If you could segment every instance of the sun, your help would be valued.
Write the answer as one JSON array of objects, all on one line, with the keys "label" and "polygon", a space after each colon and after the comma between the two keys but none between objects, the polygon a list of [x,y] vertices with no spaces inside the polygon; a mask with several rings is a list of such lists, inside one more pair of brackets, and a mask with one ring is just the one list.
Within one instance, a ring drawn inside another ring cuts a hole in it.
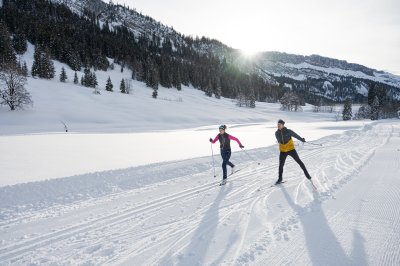
[{"label": "sun", "polygon": [[245,48],[241,49],[241,52],[243,56],[247,58],[251,58],[255,57],[259,52],[260,54],[260,51],[256,49],[252,48]]}]

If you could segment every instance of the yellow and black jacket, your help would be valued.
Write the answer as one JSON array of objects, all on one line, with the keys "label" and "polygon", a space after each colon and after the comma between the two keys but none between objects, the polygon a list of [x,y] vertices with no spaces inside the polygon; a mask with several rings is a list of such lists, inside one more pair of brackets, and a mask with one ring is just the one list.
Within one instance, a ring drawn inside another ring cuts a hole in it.
[{"label": "yellow and black jacket", "polygon": [[302,138],[297,134],[293,131],[285,127],[280,130],[278,129],[275,134],[276,138],[279,143],[279,146],[280,152],[288,152],[295,149],[294,144],[292,137],[294,137],[299,140],[302,141],[304,141],[304,139]]}]

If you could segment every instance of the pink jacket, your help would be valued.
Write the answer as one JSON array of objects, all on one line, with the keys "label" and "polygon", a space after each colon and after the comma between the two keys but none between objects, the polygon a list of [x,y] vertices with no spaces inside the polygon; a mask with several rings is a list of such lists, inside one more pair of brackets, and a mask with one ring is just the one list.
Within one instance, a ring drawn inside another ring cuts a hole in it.
[{"label": "pink jacket", "polygon": [[[228,134],[229,139],[232,140],[236,141],[239,145],[240,146],[242,146],[241,142],[237,138],[233,136]],[[220,135],[218,133],[217,135],[212,142],[213,144],[219,140],[218,136]]]}]

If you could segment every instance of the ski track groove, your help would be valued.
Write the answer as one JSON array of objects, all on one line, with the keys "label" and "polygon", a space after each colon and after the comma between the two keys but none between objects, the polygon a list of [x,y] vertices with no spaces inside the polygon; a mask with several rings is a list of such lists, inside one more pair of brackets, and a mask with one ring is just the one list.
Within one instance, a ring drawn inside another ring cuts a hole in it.
[{"label": "ski track groove", "polygon": [[[361,138],[359,138],[351,145],[356,146],[359,144],[368,143],[368,145],[364,145],[364,149],[362,149],[366,151],[366,154],[357,151],[357,154],[362,158],[356,158],[359,160],[366,162],[373,156],[375,149],[383,145],[387,142],[389,138],[387,138],[382,141],[368,142],[364,142],[372,136],[380,134],[378,133],[372,134],[371,129]],[[343,164],[343,166],[350,171],[344,171],[341,169],[339,164],[337,164],[338,160],[342,160],[343,155],[344,153],[346,157],[346,149],[340,149],[339,146],[345,146],[348,142],[339,145],[335,147],[335,151],[338,153],[336,157],[334,166],[336,171],[340,172],[339,185],[340,186],[347,182],[345,179],[354,174],[354,173],[359,171],[359,168],[364,164],[359,162],[356,167],[352,166],[349,167],[348,164]],[[278,259],[278,261],[272,260],[274,265],[284,265],[288,263],[283,259]],[[320,169],[324,166],[323,165],[316,171],[325,171]],[[275,229],[280,227],[279,223],[275,228]],[[352,159],[356,159],[352,154]],[[335,155],[335,152],[330,153]],[[352,160],[353,162],[358,160]],[[296,254],[290,254],[291,256]],[[330,163],[325,163],[328,165]],[[301,185],[299,183],[298,187]],[[326,159],[323,161],[326,162]],[[286,189],[289,190],[289,187]],[[300,183],[304,183],[304,181]],[[271,261],[268,262],[271,263]]]}]

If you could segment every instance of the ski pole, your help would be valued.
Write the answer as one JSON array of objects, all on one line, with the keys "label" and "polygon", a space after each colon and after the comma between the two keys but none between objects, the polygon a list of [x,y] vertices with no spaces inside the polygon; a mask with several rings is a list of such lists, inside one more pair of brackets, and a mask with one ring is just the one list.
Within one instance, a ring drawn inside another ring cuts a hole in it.
[{"label": "ski pole", "polygon": [[246,151],[246,150],[243,149],[245,148],[241,148],[243,152],[244,150],[245,153],[251,160],[259,165],[260,165],[260,163],[253,159],[253,157],[249,155]]},{"label": "ski pole", "polygon": [[215,164],[213,152],[212,142],[211,144],[212,158],[213,162],[213,166],[214,178],[216,177],[215,168]]},{"label": "ski pole", "polygon": [[323,145],[319,143],[314,143],[306,142],[304,143],[316,146],[323,146]]}]

